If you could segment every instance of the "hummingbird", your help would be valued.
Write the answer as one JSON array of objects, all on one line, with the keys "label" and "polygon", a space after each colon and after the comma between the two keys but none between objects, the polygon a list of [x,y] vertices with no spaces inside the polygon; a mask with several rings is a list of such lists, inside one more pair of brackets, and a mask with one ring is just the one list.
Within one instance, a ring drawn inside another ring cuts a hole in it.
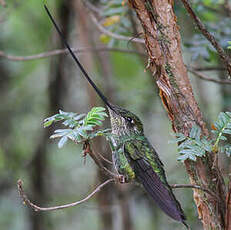
[{"label": "hummingbird", "polygon": [[80,69],[84,76],[105,104],[109,112],[112,132],[110,139],[110,145],[112,152],[113,163],[118,173],[124,177],[124,182],[136,181],[142,185],[146,191],[158,206],[171,218],[184,224],[189,229],[188,225],[186,223],[186,218],[180,204],[174,194],[171,187],[168,183],[164,169],[164,166],[155,150],[146,137],[145,137],[141,120],[133,113],[125,109],[111,103],[108,100],[91,79],[86,71],[70,47],[60,29],[53,18],[46,5],[44,3],[44,7],[51,21],[56,29],[64,44],[69,51],[72,57]]}]

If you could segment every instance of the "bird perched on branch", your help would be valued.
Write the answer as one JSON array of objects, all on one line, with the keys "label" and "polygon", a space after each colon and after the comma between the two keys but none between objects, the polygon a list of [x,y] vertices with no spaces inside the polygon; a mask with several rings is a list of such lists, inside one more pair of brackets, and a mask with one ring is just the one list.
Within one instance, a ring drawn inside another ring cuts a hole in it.
[{"label": "bird perched on branch", "polygon": [[167,181],[163,165],[158,156],[155,150],[144,135],[142,122],[140,120],[136,115],[129,111],[118,106],[111,104],[91,79],[71,49],[49,11],[45,4],[44,6],[46,11],[68,50],[82,72],[84,76],[88,81],[105,104],[106,105],[110,115],[112,134],[110,138],[110,144],[112,151],[112,156],[115,167],[119,174],[123,175],[124,182],[135,180],[142,184],[144,188],[160,208],[169,216],[175,220],[183,223],[188,228],[187,224],[185,222],[186,218],[180,205]]}]

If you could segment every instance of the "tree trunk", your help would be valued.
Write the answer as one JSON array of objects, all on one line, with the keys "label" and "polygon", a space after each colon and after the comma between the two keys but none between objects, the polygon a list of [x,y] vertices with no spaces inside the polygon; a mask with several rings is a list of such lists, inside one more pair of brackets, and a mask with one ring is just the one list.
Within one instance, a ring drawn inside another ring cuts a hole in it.
[{"label": "tree trunk", "polygon": [[[98,194],[98,203],[100,210],[100,214],[102,225],[102,229],[108,230],[109,229],[113,229],[114,225],[114,213],[112,205],[113,203],[113,195],[119,197],[120,201],[120,214],[122,218],[121,229],[132,230],[133,228],[133,224],[130,213],[129,205],[129,201],[127,191],[123,191],[123,194],[121,195],[120,185],[116,184],[117,185],[112,185],[105,188]],[[78,16],[79,39],[84,47],[94,46],[96,44],[93,40],[94,35],[92,33],[90,29],[91,28],[87,21],[84,20],[87,13],[85,7],[78,1],[74,2],[75,11],[77,12]],[[106,54],[99,54],[95,54],[97,61],[98,59],[100,69],[104,78],[105,85],[107,98],[113,103],[113,86],[110,82],[109,78],[112,70],[110,68],[109,57],[105,56]],[[92,54],[85,53],[83,58],[81,57],[82,62],[88,71],[94,69],[93,56]],[[104,147],[105,143],[98,140],[94,142],[94,150],[102,154],[111,152],[109,146]],[[88,83],[88,93],[91,107],[96,105],[96,93]],[[107,178],[98,168],[98,178],[102,184]],[[104,156],[109,159],[112,157],[108,155]]]},{"label": "tree trunk", "polygon": [[[99,212],[102,225],[103,226],[99,226],[104,230],[113,229],[113,221],[112,198],[112,190],[113,186],[107,186],[97,195],[97,199],[99,208]],[[83,6],[80,1],[73,1],[73,4],[77,18],[77,22],[78,34],[78,38],[83,48],[84,47],[93,47],[93,35],[90,31],[88,22],[85,17],[86,13],[86,9]],[[84,56],[81,57],[81,61],[84,65],[88,72],[94,69],[94,58],[92,53],[84,53]],[[95,92],[89,84],[85,81],[89,97],[89,103],[90,107],[96,106],[97,102],[97,98]],[[107,149],[103,147],[103,143],[101,139],[96,140],[98,141],[93,141],[93,145],[94,151],[99,152],[101,155]],[[101,170],[97,169],[97,179],[102,183],[107,179]]]},{"label": "tree trunk", "polygon": [[[174,131],[188,135],[193,125],[200,126],[204,135],[208,136],[209,134],[199,108],[195,100],[190,82],[188,78],[187,71],[183,62],[181,50],[181,44],[179,28],[176,22],[176,17],[173,11],[173,1],[167,0],[129,0],[130,6],[135,10],[144,30],[144,34],[146,47],[149,57],[149,68],[155,78],[160,94],[161,99],[170,119]],[[198,190],[194,189],[194,198],[198,211],[198,215],[202,222],[205,230],[213,230],[224,229],[225,201],[225,192],[223,179],[217,166],[213,164],[215,157],[213,153],[208,153],[204,158],[198,158],[196,162],[187,160],[185,164],[191,183],[207,188],[216,194],[220,199],[218,200],[208,194]]]},{"label": "tree trunk", "polygon": [[[40,139],[36,148],[35,149],[33,158],[30,165],[31,172],[30,177],[32,190],[32,194],[33,200],[42,205],[44,204],[48,196],[48,192],[46,186],[46,181],[48,178],[48,166],[47,151],[48,143],[50,143],[49,138],[53,131],[52,129],[44,129]],[[65,76],[63,70],[64,63],[66,56],[62,55],[52,59],[50,67],[50,76],[48,84],[48,100],[49,102],[47,112],[48,115],[55,114],[62,106],[62,100],[65,88]],[[31,230],[42,230],[46,228],[47,224],[48,217],[42,212],[36,212],[30,208],[31,224]],[[69,13],[71,8],[69,4],[64,3],[60,5],[58,10],[58,14],[65,38],[67,36],[69,20]],[[64,48],[59,38],[57,37],[55,32],[54,42],[55,46],[60,46]],[[49,225],[49,230],[53,227]]]}]

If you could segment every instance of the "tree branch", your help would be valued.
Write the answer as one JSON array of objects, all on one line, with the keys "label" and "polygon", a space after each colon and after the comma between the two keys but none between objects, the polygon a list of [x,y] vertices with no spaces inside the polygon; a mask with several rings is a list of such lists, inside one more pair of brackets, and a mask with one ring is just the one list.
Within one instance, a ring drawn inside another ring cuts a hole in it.
[{"label": "tree branch", "polygon": [[[114,179],[109,179],[107,180],[103,183],[99,185],[87,196],[83,199],[72,203],[56,206],[50,207],[41,207],[37,205],[30,201],[24,191],[23,187],[22,183],[23,184],[22,180],[19,179],[17,183],[18,191],[21,198],[24,204],[30,207],[35,211],[53,211],[61,209],[63,209],[76,206],[87,201],[92,197],[104,187],[108,184],[112,182],[116,182],[116,180]],[[196,185],[186,184],[175,184],[170,186],[174,189],[177,188],[192,188],[201,190],[208,193],[209,194],[217,199],[219,199],[219,197],[218,197],[209,190]]]},{"label": "tree branch", "polygon": [[230,230],[231,228],[231,176],[229,176],[229,180],[228,191],[226,198],[226,221],[225,219],[226,223],[226,227],[225,230]]},{"label": "tree branch", "polygon": [[217,50],[218,54],[225,64],[228,72],[231,77],[231,64],[230,59],[226,54],[223,49],[216,40],[214,36],[207,30],[205,26],[201,21],[196,15],[192,8],[191,7],[188,1],[189,0],[181,0],[186,9],[191,17],[194,21],[198,28],[201,32],[206,38],[213,46],[216,50]]},{"label": "tree branch", "polygon": [[89,13],[90,17],[92,21],[96,26],[99,31],[109,36],[118,40],[122,40],[131,42],[135,42],[144,44],[144,39],[129,37],[130,36],[125,36],[114,33],[106,29],[99,23],[95,16],[91,13]]},{"label": "tree branch", "polygon": [[[191,85],[188,76],[186,68],[183,61],[181,47],[181,40],[178,26],[176,16],[173,9],[173,1],[165,0],[150,0],[146,1],[140,0],[129,0],[130,5],[136,12],[144,31],[145,43],[149,57],[149,68],[156,80],[157,86],[159,87],[161,100],[168,114],[169,120],[171,121],[174,132],[180,132],[187,136],[190,132],[192,126],[196,124],[201,127],[203,135],[208,136],[209,134],[202,116],[202,114],[194,97]],[[225,191],[224,182],[221,173],[217,167],[211,167],[215,157],[211,154],[207,154],[204,161],[199,157],[196,162],[185,160],[185,166],[191,182],[193,184],[208,188],[221,199],[211,199],[211,196],[207,193],[202,193],[197,189],[193,189],[194,200],[197,207],[198,215],[202,222],[205,229],[224,229],[224,211],[225,202],[224,197]],[[216,186],[213,185],[216,180]]]},{"label": "tree branch", "polygon": [[[62,54],[67,54],[70,52],[66,49],[58,49],[50,51],[40,53],[38,54],[26,56],[21,56],[9,55],[5,53],[2,51],[0,51],[0,57],[5,58],[11,61],[29,61],[33,60],[46,58]],[[101,52],[121,52],[125,53],[141,55],[146,56],[146,54],[142,52],[140,52],[133,50],[124,49],[105,47],[97,47],[95,48],[91,47],[88,47],[84,48],[72,48],[72,51],[75,53],[90,52],[94,51]]]},{"label": "tree branch", "polygon": [[221,80],[210,78],[203,74],[198,72],[199,71],[195,71],[194,69],[188,67],[188,69],[187,67],[188,71],[192,73],[199,78],[206,81],[209,81],[220,84],[231,84],[231,80]]},{"label": "tree branch", "polygon": [[103,155],[98,152],[97,151],[97,156],[98,154],[100,158],[109,164],[113,165],[112,164],[114,163],[103,156]]},{"label": "tree branch", "polygon": [[125,179],[123,175],[117,174],[112,172],[103,165],[101,161],[98,157],[92,150],[90,145],[88,141],[85,141],[84,145],[83,146],[84,156],[88,154],[89,154],[89,156],[93,159],[95,163],[105,174],[106,175],[111,177],[115,179],[114,180],[118,181],[122,183],[126,182],[125,181]]},{"label": "tree branch", "polygon": [[[213,66],[211,67],[190,67],[193,68],[193,70],[198,71],[223,71],[226,69],[223,67],[217,66]],[[191,68],[189,67],[191,66],[187,66],[187,68]]]},{"label": "tree branch", "polygon": [[144,44],[144,39],[142,39],[131,37],[120,35],[112,32],[108,30],[103,26],[102,26],[93,13],[93,12],[98,14],[98,15],[102,13],[101,10],[96,7],[89,2],[87,1],[83,1],[83,3],[90,12],[89,13],[90,17],[92,21],[96,26],[99,31],[105,34],[118,40],[132,41],[133,42],[140,43]]},{"label": "tree branch", "polygon": [[174,184],[170,186],[172,187],[171,188],[175,189],[180,188],[189,188],[198,189],[203,191],[209,194],[214,197],[218,200],[220,200],[220,198],[214,193],[208,189],[204,188],[201,187],[201,186],[189,184]]},{"label": "tree branch", "polygon": [[18,180],[17,184],[18,188],[18,190],[19,194],[23,201],[23,203],[27,205],[36,211],[52,211],[60,209],[63,209],[76,206],[82,203],[87,201],[98,192],[105,186],[110,183],[113,182],[115,182],[115,179],[108,179],[108,180],[96,187],[96,189],[86,197],[83,199],[82,200],[67,204],[58,206],[50,207],[44,208],[46,207],[41,207],[37,205],[36,205],[29,200],[24,191],[22,185],[22,180]]}]

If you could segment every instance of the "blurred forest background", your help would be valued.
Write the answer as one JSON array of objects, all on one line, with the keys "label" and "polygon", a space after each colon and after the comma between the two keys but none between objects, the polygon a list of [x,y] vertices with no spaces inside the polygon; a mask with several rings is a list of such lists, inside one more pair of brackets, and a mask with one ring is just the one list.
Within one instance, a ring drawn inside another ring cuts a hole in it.
[{"label": "blurred forest background", "polygon": [[[45,55],[46,52],[64,48],[61,41],[46,15],[42,2],[37,0],[0,0],[0,96],[1,100],[0,117],[0,230],[70,230],[74,229],[103,230],[162,230],[183,229],[184,227],[173,221],[157,208],[139,187],[132,185],[109,185],[89,201],[76,207],[52,212],[35,212],[23,205],[17,191],[16,183],[19,178],[23,180],[26,192],[31,199],[42,206],[51,206],[75,201],[83,198],[98,184],[106,179],[100,172],[89,157],[84,165],[81,147],[70,143],[59,149],[56,141],[48,138],[53,132],[52,128],[43,128],[43,119],[56,113],[60,110],[87,113],[92,106],[101,105],[99,99],[82,76],[69,55]],[[145,69],[148,62],[144,45],[136,41],[142,38],[142,30],[134,14],[124,0],[97,0],[93,1],[67,0],[48,0],[48,5],[72,47],[79,49],[78,56],[90,75],[108,97],[115,103],[132,111],[140,117],[143,122],[146,136],[155,147],[164,165],[170,184],[190,184],[183,163],[177,162],[177,152],[176,145],[168,142],[173,139],[170,123],[160,101],[157,89],[151,75]],[[180,2],[176,1],[175,8],[181,30],[184,60],[190,71],[195,73],[190,75],[195,95],[209,127],[220,111],[231,111],[231,85],[227,83],[227,75],[215,51],[195,27]],[[197,14],[215,36],[223,47],[228,52],[231,30],[230,10],[225,0],[193,0],[193,6]],[[193,229],[202,229],[193,200],[191,189],[176,189],[175,193],[180,202]],[[105,142],[99,138],[95,144],[95,149],[110,158],[110,150]],[[223,156],[220,161],[223,173],[227,173],[228,159]],[[211,78],[218,82],[207,81],[199,78]],[[41,53],[39,57],[27,56]],[[99,24],[107,31],[103,31]],[[109,35],[107,30],[114,34]],[[105,125],[109,125],[108,120]]]}]

